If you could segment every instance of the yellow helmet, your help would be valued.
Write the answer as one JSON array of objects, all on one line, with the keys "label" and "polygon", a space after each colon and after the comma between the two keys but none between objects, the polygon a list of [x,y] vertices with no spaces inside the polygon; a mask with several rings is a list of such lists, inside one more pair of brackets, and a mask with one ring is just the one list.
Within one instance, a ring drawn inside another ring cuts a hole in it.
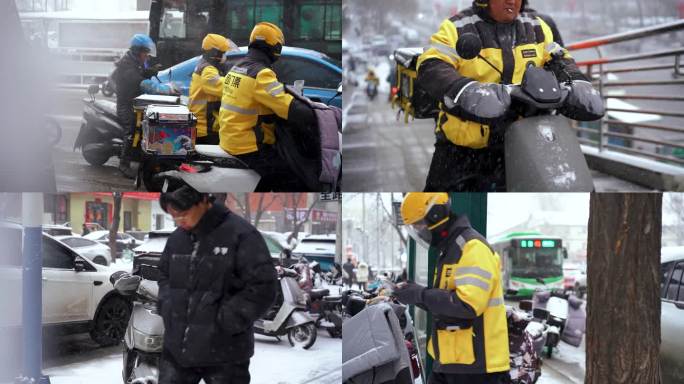
[{"label": "yellow helmet", "polygon": [[401,214],[405,225],[413,224],[426,218],[431,208],[435,205],[444,205],[448,204],[449,196],[447,193],[432,193],[412,192],[414,193],[409,193],[405,196],[401,206]]},{"label": "yellow helmet", "polygon": [[228,39],[223,36],[216,34],[209,34],[202,40],[202,51],[209,51],[213,49],[222,52],[226,52],[230,50],[230,44]]},{"label": "yellow helmet", "polygon": [[449,195],[446,193],[429,193],[416,192],[409,193],[405,196],[400,209],[402,218],[411,236],[416,240],[421,242],[426,247],[431,244],[432,236],[432,230],[442,224],[448,221],[450,212],[449,201]]},{"label": "yellow helmet", "polygon": [[271,23],[265,22],[257,23],[251,33],[249,41],[250,45],[262,43],[272,50],[275,56],[280,56],[280,53],[285,42],[282,30],[277,26]]}]

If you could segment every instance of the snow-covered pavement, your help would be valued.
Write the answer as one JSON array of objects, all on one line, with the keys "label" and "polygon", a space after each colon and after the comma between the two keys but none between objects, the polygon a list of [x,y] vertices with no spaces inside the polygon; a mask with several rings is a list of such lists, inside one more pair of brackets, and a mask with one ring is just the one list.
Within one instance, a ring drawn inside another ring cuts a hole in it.
[{"label": "snow-covered pavement", "polygon": [[[325,331],[319,330],[318,337],[314,345],[308,350],[291,348],[285,336],[280,343],[276,339],[259,335],[255,336],[255,354],[250,363],[251,383],[256,384],[335,384],[341,383],[341,360],[342,346],[341,339],[331,339]],[[49,375],[52,384],[122,384],[122,362],[121,346],[106,348],[98,348],[84,335],[61,340],[55,347],[57,351],[47,352],[54,357],[46,359],[44,374]]]}]

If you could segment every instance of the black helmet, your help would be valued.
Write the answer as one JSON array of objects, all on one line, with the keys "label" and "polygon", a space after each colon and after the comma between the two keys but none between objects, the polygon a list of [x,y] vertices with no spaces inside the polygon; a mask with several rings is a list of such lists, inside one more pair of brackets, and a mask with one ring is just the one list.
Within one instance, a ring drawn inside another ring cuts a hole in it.
[{"label": "black helmet", "polygon": [[168,212],[168,207],[170,206],[179,211],[185,211],[202,202],[213,202],[214,198],[211,194],[201,193],[177,178],[171,177],[166,177],[164,183],[159,199],[159,203],[164,212]]}]

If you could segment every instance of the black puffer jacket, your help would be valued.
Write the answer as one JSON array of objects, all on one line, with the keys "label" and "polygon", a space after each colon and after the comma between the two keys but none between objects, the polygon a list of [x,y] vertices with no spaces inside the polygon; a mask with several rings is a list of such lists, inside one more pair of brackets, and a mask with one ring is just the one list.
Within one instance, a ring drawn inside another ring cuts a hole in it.
[{"label": "black puffer jacket", "polygon": [[152,69],[145,69],[144,64],[134,57],[131,51],[128,51],[119,61],[115,63],[116,67],[111,77],[115,84],[117,95],[117,115],[119,122],[127,132],[133,132],[135,120],[135,115],[133,109],[133,100],[142,94],[140,84],[143,80],[151,78],[153,74]]},{"label": "black puffer jacket", "polygon": [[174,231],[168,240],[160,261],[159,304],[165,327],[164,348],[182,365],[188,367],[210,366],[247,360],[253,355],[254,347],[253,324],[273,303],[276,296],[277,278],[270,254],[262,236],[252,225],[216,203],[202,218],[194,230],[188,231],[179,228]]}]

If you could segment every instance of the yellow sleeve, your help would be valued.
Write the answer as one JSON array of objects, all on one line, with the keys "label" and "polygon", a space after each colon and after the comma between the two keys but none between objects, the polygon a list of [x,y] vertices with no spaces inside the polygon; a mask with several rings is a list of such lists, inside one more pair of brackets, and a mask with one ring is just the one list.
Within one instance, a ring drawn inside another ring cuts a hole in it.
[{"label": "yellow sleeve", "polygon": [[215,67],[211,66],[207,66],[202,72],[201,79],[201,86],[204,92],[210,95],[218,97],[222,97],[223,91],[223,85],[225,77],[221,77],[218,71]]},{"label": "yellow sleeve", "polygon": [[458,298],[469,305],[476,313],[477,316],[482,315],[488,306],[491,293],[495,286],[495,280],[499,275],[497,259],[488,246],[483,243],[480,240],[474,239],[467,242],[463,248],[462,255],[454,274],[454,281]]},{"label": "yellow sleeve", "polygon": [[257,102],[272,110],[275,114],[284,119],[288,119],[289,108],[294,98],[294,97],[286,92],[282,83],[278,81],[275,72],[268,68],[262,70],[257,74],[254,97]]},{"label": "yellow sleeve", "polygon": [[430,38],[430,45],[417,60],[417,69],[419,69],[422,62],[432,59],[439,59],[452,65],[458,70],[460,59],[455,48],[458,38],[458,34],[455,25],[448,19],[441,23],[439,30]]}]

